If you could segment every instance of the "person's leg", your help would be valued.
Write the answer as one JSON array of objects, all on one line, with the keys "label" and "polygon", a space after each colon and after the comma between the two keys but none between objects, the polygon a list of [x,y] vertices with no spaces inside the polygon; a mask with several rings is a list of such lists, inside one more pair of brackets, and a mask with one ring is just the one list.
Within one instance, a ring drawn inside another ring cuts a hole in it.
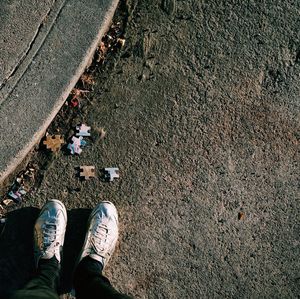
[{"label": "person's leg", "polygon": [[98,205],[95,208],[92,212],[89,219],[88,228],[85,241],[79,260],[80,261],[76,269],[74,276],[74,285],[77,299],[87,299],[91,298],[100,299],[127,299],[132,298],[120,293],[113,288],[107,278],[103,276],[102,271],[106,265],[114,251],[118,236],[118,215],[115,206],[109,202],[103,202]]},{"label": "person's leg", "polygon": [[89,257],[85,257],[79,264],[76,270],[74,277],[74,282],[76,293],[76,298],[79,299],[95,298],[96,299],[130,299],[131,297],[120,293],[112,287],[109,281],[106,277],[102,275],[102,264],[99,262]]},{"label": "person's leg", "polygon": [[35,224],[34,231],[34,246],[35,260],[37,268],[37,275],[26,285],[24,289],[17,291],[12,295],[11,299],[58,299],[57,286],[59,280],[61,253],[63,246],[67,220],[67,213],[63,204],[57,200],[50,200],[43,207]]},{"label": "person's leg", "polygon": [[60,271],[59,263],[55,257],[48,260],[44,259],[40,260],[37,271],[37,275],[26,285],[24,289],[15,292],[11,298],[12,299],[58,299],[57,289],[57,285],[59,277],[59,269]]}]

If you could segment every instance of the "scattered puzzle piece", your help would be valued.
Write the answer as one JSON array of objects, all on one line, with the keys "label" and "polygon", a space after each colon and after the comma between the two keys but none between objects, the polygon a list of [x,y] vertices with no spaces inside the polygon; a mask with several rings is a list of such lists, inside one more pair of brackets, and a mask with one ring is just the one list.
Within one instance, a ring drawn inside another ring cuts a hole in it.
[{"label": "scattered puzzle piece", "polygon": [[92,177],[95,177],[95,167],[93,166],[80,166],[80,177],[84,178],[86,180]]},{"label": "scattered puzzle piece", "polygon": [[104,169],[105,173],[105,179],[110,180],[108,181],[112,181],[116,178],[119,178],[119,168],[106,168]]},{"label": "scattered puzzle piece", "polygon": [[81,147],[86,145],[86,142],[84,141],[82,136],[81,136],[78,138],[74,136],[73,136],[71,140],[71,143],[69,143],[67,148],[69,149],[71,154],[80,154],[82,151]]},{"label": "scattered puzzle piece", "polygon": [[77,130],[76,136],[83,136],[83,137],[87,136],[91,136],[90,132],[89,132],[91,128],[92,127],[87,126],[84,124],[83,124],[79,126],[76,126],[76,130]]},{"label": "scattered puzzle piece", "polygon": [[46,145],[47,149],[49,149],[53,152],[58,152],[56,151],[60,150],[61,146],[64,142],[64,140],[62,136],[58,135],[48,135],[45,141],[43,141],[43,144]]}]

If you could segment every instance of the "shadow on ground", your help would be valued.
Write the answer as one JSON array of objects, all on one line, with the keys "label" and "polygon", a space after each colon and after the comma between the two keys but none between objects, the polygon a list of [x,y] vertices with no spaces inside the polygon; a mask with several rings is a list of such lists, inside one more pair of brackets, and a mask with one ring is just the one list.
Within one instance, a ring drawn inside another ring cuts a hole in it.
[{"label": "shadow on ground", "polygon": [[[31,207],[16,210],[8,214],[8,218],[2,234],[0,238],[0,298],[7,299],[13,291],[21,288],[32,278],[35,272],[33,250],[33,229],[35,221],[39,213],[39,209]],[[69,292],[72,287],[72,275],[77,258],[84,240],[86,229],[86,225],[91,209],[75,209],[68,212],[68,222],[64,248],[63,263],[60,288],[59,293],[63,294]]]}]

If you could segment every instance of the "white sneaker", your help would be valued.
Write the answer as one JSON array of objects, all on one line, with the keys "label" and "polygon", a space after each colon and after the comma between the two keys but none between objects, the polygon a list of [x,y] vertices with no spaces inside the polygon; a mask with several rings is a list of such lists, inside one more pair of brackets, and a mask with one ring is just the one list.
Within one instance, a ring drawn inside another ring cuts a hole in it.
[{"label": "white sneaker", "polygon": [[79,258],[79,262],[85,257],[87,256],[102,263],[103,269],[107,263],[112,255],[114,251],[118,237],[118,216],[116,208],[111,202],[105,201],[97,205],[93,210],[89,218],[88,225],[88,229],[83,247]]},{"label": "white sneaker", "polygon": [[34,231],[34,251],[36,264],[37,266],[40,259],[50,259],[55,256],[59,263],[61,260],[61,254],[64,242],[66,228],[67,222],[67,212],[65,207],[63,203],[56,199],[52,199],[47,202],[43,207],[35,224]]}]

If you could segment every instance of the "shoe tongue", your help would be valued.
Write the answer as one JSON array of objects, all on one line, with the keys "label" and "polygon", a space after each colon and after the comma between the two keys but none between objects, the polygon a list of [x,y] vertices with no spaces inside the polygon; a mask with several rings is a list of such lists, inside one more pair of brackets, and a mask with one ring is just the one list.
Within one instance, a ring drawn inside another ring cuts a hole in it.
[{"label": "shoe tongue", "polygon": [[45,243],[48,247],[55,239],[56,229],[56,225],[50,222],[47,222],[45,226],[47,234],[46,232],[45,237]]},{"label": "shoe tongue", "polygon": [[55,230],[56,229],[56,225],[53,223],[47,223],[46,226],[47,229],[51,229]]}]

